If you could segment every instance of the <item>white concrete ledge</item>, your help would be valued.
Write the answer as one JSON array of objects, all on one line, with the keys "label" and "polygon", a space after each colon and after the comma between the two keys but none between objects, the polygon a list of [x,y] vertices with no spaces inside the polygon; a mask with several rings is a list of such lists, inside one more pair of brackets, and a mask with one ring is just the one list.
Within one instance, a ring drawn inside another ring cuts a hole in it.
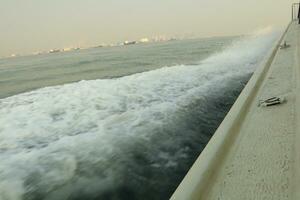
[{"label": "white concrete ledge", "polygon": [[280,39],[274,46],[265,59],[255,72],[244,89],[223,121],[208,144],[189,171],[171,198],[173,200],[190,200],[207,199],[206,197],[211,187],[214,187],[215,176],[217,176],[219,169],[223,166],[224,168],[224,160],[228,157],[228,153],[233,143],[235,142],[237,135],[242,134],[240,131],[241,126],[244,122],[246,116],[251,105],[255,103],[254,100],[257,95],[258,91],[262,84],[277,52],[282,41],[285,37],[290,25]]}]

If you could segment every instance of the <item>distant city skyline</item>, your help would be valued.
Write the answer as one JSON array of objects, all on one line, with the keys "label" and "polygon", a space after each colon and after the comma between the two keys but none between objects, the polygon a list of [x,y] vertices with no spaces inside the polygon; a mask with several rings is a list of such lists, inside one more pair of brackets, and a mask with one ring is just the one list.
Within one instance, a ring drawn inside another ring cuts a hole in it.
[{"label": "distant city skyline", "polygon": [[286,27],[291,17],[291,4],[295,2],[291,0],[279,0],[275,3],[271,0],[261,0],[257,2],[248,0],[224,0],[220,1],[202,0],[166,0],[162,1],[154,0],[61,0],[42,1],[38,0],[28,0],[24,1],[16,0],[4,0],[0,2],[0,23],[1,27],[0,36],[0,56],[7,56],[13,54],[25,54],[59,48],[85,47],[103,44],[117,43],[118,42],[136,40],[143,38],[150,38],[161,35],[168,37],[191,35],[195,37],[203,37],[226,36],[246,34],[260,28],[268,26],[272,26],[276,29],[282,29]]}]

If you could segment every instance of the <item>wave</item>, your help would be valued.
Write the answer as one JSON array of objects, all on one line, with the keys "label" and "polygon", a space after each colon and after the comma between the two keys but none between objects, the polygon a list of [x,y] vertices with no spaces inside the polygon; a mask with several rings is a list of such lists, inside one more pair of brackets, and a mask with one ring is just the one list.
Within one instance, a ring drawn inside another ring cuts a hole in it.
[{"label": "wave", "polygon": [[274,42],[278,38],[278,34],[263,31],[251,36],[240,38],[225,49],[194,65],[178,65],[113,79],[82,81],[76,83],[44,88],[10,97],[0,100],[0,199],[148,199],[164,199],[169,197],[197,156],[202,150],[247,81]]}]

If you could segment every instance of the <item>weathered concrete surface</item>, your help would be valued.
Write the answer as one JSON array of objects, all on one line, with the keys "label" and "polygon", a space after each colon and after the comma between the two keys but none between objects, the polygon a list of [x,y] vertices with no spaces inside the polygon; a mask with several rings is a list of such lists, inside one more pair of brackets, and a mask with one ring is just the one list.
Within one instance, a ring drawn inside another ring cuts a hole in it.
[{"label": "weathered concrete surface", "polygon": [[[293,22],[289,27],[281,42],[285,41],[292,46],[285,49],[275,48],[275,50],[253,76],[233,107],[209,143],[174,194],[170,199],[183,200],[194,199],[217,200],[261,200],[271,200],[300,199],[300,77],[300,26]],[[286,103],[269,107],[259,107],[257,103],[261,100],[275,96],[285,97]]]}]

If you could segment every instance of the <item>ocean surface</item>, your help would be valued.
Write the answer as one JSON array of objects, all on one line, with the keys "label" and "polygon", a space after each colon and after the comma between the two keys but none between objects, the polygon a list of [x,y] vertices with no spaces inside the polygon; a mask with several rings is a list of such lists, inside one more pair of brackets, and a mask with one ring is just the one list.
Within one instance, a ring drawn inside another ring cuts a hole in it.
[{"label": "ocean surface", "polygon": [[0,61],[0,200],[164,200],[170,197],[193,163],[200,154],[253,73],[278,38],[278,34],[268,31],[260,31],[249,36],[237,37],[198,39],[106,48],[96,48],[71,52],[59,53],[4,59]]},{"label": "ocean surface", "polygon": [[95,48],[70,52],[39,55],[4,59],[0,59],[0,98],[2,98],[39,88],[51,85],[56,85],[83,80],[102,79],[115,78],[132,74],[156,69],[169,66],[175,66],[185,64],[196,64],[216,51],[220,51],[225,45],[230,43],[235,38],[231,37],[225,38],[218,38],[178,41],[172,41],[159,43],[143,44],[127,46],[107,48]]}]

